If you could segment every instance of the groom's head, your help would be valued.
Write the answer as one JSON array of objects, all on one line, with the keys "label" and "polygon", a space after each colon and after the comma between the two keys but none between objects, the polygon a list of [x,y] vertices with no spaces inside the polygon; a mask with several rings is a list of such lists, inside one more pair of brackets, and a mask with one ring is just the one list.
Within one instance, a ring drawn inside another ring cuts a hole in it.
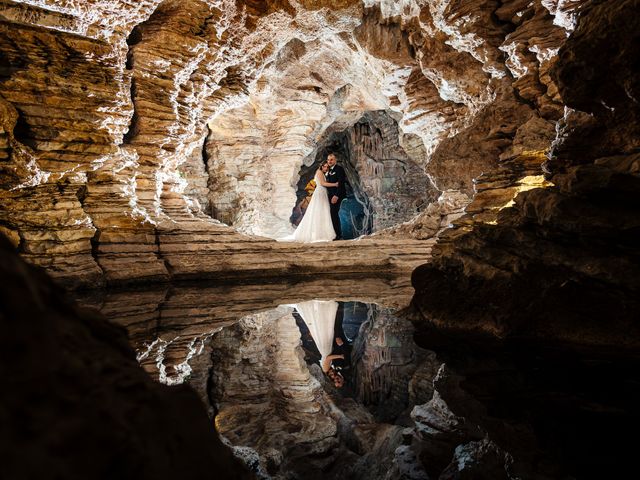
[{"label": "groom's head", "polygon": [[331,153],[330,153],[327,158],[327,162],[329,166],[329,167],[333,167],[336,164],[337,160],[335,154]]}]

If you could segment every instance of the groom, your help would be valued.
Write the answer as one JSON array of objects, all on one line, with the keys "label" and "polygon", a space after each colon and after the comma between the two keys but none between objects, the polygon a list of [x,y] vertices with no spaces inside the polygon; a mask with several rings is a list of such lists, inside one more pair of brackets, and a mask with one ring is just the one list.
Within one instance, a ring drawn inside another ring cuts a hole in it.
[{"label": "groom", "polygon": [[335,154],[332,153],[328,155],[327,160],[329,170],[326,175],[327,182],[332,183],[338,183],[338,187],[329,187],[328,192],[330,203],[330,210],[333,227],[336,234],[335,240],[339,240],[342,239],[342,235],[339,215],[340,205],[346,194],[346,190],[345,186],[346,178],[344,169],[340,166],[336,164],[337,160]]}]

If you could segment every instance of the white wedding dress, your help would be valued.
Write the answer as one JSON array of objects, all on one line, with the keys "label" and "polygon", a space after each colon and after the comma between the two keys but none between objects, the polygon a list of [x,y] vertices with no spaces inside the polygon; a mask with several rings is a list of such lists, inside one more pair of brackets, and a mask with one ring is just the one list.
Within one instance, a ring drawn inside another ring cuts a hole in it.
[{"label": "white wedding dress", "polygon": [[317,171],[314,178],[316,182],[316,186],[302,220],[291,237],[291,241],[308,243],[312,242],[331,241],[336,237],[331,218],[329,201],[327,188],[321,185],[320,180],[326,181],[321,171]]},{"label": "white wedding dress", "polygon": [[296,304],[294,306],[306,324],[317,347],[321,355],[320,365],[322,366],[326,358],[331,354],[334,338],[334,328],[338,307],[338,303],[335,301],[312,300]]}]

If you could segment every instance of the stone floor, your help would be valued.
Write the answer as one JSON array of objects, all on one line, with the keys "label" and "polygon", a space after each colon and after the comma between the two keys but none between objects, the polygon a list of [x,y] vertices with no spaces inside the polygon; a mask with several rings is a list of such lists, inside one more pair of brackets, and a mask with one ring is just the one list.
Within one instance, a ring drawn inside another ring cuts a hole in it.
[{"label": "stone floor", "polygon": [[193,218],[172,222],[163,222],[155,228],[155,241],[150,241],[147,235],[137,244],[134,236],[122,242],[100,243],[94,253],[96,261],[102,272],[100,283],[111,285],[192,279],[214,279],[221,280],[308,276],[319,274],[349,275],[358,274],[375,275],[381,273],[407,273],[430,260],[430,255],[435,239],[421,240],[410,238],[365,237],[355,240],[327,242],[308,244],[276,241],[262,237],[241,235],[232,228],[207,219]]}]

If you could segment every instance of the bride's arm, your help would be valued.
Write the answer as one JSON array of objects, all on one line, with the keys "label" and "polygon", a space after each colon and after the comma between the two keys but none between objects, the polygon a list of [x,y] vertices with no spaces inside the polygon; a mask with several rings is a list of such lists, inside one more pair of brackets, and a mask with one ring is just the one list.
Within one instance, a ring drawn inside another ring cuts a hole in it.
[{"label": "bride's arm", "polygon": [[338,185],[337,181],[336,183],[325,182],[327,181],[323,178],[323,175],[319,175],[321,176],[316,176],[316,182],[320,181],[319,182],[320,184],[325,187],[337,187]]},{"label": "bride's arm", "polygon": [[339,358],[344,360],[344,355],[342,354],[332,354],[323,359],[321,367],[322,367],[323,372],[327,372],[330,370],[332,361]]}]

